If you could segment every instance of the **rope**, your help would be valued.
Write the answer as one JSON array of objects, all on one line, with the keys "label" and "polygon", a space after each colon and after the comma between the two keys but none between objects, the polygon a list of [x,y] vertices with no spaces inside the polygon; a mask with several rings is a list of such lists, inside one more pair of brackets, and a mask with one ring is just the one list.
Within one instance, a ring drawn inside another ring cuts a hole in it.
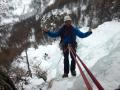
[{"label": "rope", "polygon": [[93,90],[93,89],[90,84],[87,78],[82,70],[82,69],[79,64],[78,61],[77,61],[75,56],[70,47],[68,45],[69,50],[73,56],[74,59],[77,65],[82,76],[88,90]]},{"label": "rope", "polygon": [[72,54],[73,52],[75,56],[76,55],[78,59],[81,63],[89,75],[93,81],[95,85],[96,85],[99,90],[104,90],[104,89],[95,77],[87,67],[80,58],[75,52],[72,47],[70,47]]}]

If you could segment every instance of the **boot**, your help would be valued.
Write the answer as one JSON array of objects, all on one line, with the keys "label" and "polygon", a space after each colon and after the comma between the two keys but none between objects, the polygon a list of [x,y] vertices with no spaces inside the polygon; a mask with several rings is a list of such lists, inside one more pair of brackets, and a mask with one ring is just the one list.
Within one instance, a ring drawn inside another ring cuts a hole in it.
[{"label": "boot", "polygon": [[68,74],[63,74],[62,78],[64,78],[68,77]]},{"label": "boot", "polygon": [[72,76],[76,76],[76,71],[72,71],[71,74]]}]

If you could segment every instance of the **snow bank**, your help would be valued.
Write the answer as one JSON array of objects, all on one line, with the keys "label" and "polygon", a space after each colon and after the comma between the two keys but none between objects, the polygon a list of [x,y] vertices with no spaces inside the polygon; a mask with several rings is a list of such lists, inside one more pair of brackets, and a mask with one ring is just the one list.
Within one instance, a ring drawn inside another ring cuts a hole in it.
[{"label": "snow bank", "polygon": [[[115,47],[114,51],[113,49],[111,53],[106,56],[102,58],[93,66],[92,70],[94,74],[98,79],[101,83],[105,89],[106,90],[113,90],[117,89],[120,84],[120,78],[119,80],[120,76],[120,71],[119,73],[120,67],[120,56],[119,58],[120,52],[120,46],[118,45],[116,49]],[[120,36],[119,38],[119,43],[120,41]],[[96,88],[95,90],[97,90]]]}]

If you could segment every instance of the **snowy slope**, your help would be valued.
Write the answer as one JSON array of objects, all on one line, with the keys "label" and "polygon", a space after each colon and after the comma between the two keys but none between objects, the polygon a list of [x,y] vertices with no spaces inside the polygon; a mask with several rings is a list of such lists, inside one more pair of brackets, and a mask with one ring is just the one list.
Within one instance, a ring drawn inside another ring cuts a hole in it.
[{"label": "snowy slope", "polygon": [[[45,86],[41,89],[46,90],[50,83],[51,88],[48,89],[53,90],[86,90],[86,88],[77,67],[77,78],[71,77],[70,73],[69,75],[70,79],[65,79],[58,81],[54,80],[54,78],[59,78],[63,73],[63,60],[62,53],[59,48],[59,44],[58,46],[59,41],[55,41],[51,45],[47,45],[43,46],[41,45],[37,48],[39,49],[29,48],[28,50],[28,54],[30,63],[30,67],[32,71],[33,77],[34,78],[29,78],[30,83],[28,85],[24,85],[25,90],[33,90],[34,87],[34,90],[39,90],[40,85],[43,84],[43,82]],[[108,55],[119,45],[120,41],[120,22],[114,21],[110,21],[112,22],[106,22],[94,30],[92,35],[86,38],[82,39],[77,39],[78,45],[77,52],[78,54],[84,62],[89,68],[94,68],[95,75],[99,77],[98,78],[100,81],[104,86],[106,90],[110,90],[108,84],[105,84],[106,80],[104,79],[103,81],[103,76],[98,76],[98,74],[102,74],[104,70],[105,67],[97,67],[99,65],[94,65],[98,62],[99,63],[100,61],[100,65],[104,65],[105,64],[105,66],[109,63],[110,63],[113,61],[109,62],[109,57],[108,60],[106,56]],[[35,66],[39,66],[42,70],[47,71],[47,83],[44,83],[45,82],[41,79],[38,79],[35,73]],[[18,66],[27,70],[25,54],[25,52],[24,51],[21,55],[23,58],[23,60],[18,60],[20,61],[19,63],[15,61],[14,63],[13,61],[13,66],[16,67]],[[101,62],[103,57],[106,57],[106,62],[107,63],[102,64]],[[88,28],[84,27],[85,28],[81,28],[81,31],[87,31]],[[119,83],[119,81],[117,82],[116,80],[116,86],[113,86],[114,89]],[[49,55],[45,58],[44,56],[46,52]],[[113,77],[108,74],[110,78],[112,78]],[[113,68],[111,66],[111,70],[112,69],[114,70],[114,66]],[[114,83],[110,83],[111,86]],[[118,79],[117,76],[116,78]],[[118,51],[119,53],[119,50]],[[119,67],[118,68],[119,70]]]},{"label": "snowy slope", "polygon": [[[79,44],[78,45],[78,50],[79,54],[83,60],[86,60],[86,64],[89,60],[89,64],[86,66],[90,66],[90,67],[94,65],[95,64],[97,60],[106,55],[110,53],[108,52],[112,52],[110,51],[112,50],[118,45],[119,41],[119,40],[116,39],[117,34],[119,38],[120,28],[120,23],[115,21],[110,21],[112,22],[106,22],[101,25],[97,26],[99,27],[93,30],[93,34],[90,36],[86,38],[82,39],[80,39],[80,43],[78,40]],[[82,28],[83,31],[84,29],[87,30],[86,28]]]},{"label": "snowy slope", "polygon": [[[99,26],[93,34],[89,37],[81,41],[82,45],[79,53],[79,48],[80,46],[78,48],[78,52],[81,57],[83,57],[83,60],[88,60],[83,62],[86,62],[87,66],[92,67],[92,71],[103,86],[105,89],[106,90],[112,90],[117,88],[120,83],[120,79],[119,81],[120,76],[119,69],[120,69],[119,62],[120,62],[119,57],[120,50],[118,46],[119,46],[120,40],[120,23],[114,22],[115,21],[111,22],[107,22],[102,25]],[[82,78],[78,77],[80,78],[76,78],[70,82],[66,83],[63,83],[67,81],[65,80],[63,80],[61,86],[61,80],[60,82],[56,81],[55,82],[52,89],[49,90],[60,90],[58,88],[62,89],[60,87],[65,85],[65,87],[61,87],[65,89],[63,90],[86,90],[85,84],[84,83],[82,79]],[[95,90],[97,90],[95,86],[94,89]],[[93,67],[94,63],[96,65]],[[83,54],[80,53],[82,51]],[[73,85],[70,84],[73,83]],[[111,33],[112,32],[114,33]],[[86,48],[88,49],[85,49]],[[103,57],[105,58],[102,58]],[[56,88],[57,86],[57,89]],[[71,86],[71,89],[70,88]]]},{"label": "snowy slope", "polygon": [[[119,45],[113,50],[112,50],[110,54],[104,57],[97,62],[92,68],[92,70],[97,78],[100,80],[105,89],[106,90],[113,90],[117,89],[120,84],[120,55],[119,57],[120,53],[120,42]],[[120,41],[120,38],[117,39]]]}]

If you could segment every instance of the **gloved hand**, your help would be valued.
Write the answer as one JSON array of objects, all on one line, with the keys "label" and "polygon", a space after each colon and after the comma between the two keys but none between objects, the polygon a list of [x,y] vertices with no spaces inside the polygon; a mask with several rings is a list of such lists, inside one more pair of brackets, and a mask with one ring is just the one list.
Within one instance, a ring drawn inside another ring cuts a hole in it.
[{"label": "gloved hand", "polygon": [[92,32],[92,31],[91,27],[88,31],[91,32]]},{"label": "gloved hand", "polygon": [[47,33],[48,31],[50,31],[45,28],[43,28],[42,31],[46,33]]}]

